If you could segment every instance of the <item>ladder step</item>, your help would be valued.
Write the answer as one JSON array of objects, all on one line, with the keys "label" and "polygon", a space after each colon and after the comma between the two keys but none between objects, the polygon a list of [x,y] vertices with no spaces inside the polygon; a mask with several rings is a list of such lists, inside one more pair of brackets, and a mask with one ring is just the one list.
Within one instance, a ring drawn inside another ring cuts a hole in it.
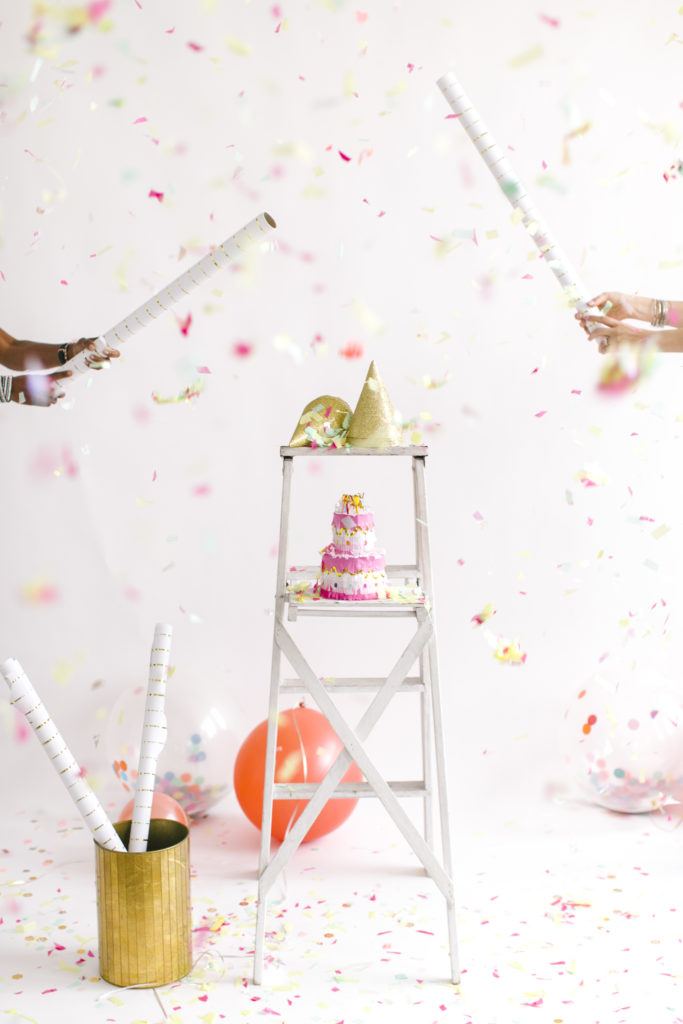
[{"label": "ladder step", "polygon": [[[274,783],[274,799],[304,799],[311,798],[318,789],[319,783]],[[371,785],[366,782],[341,782],[331,795],[331,799],[357,798],[372,797],[377,795]],[[430,792],[423,781],[390,781],[388,784],[397,797],[426,797]]]},{"label": "ladder step", "polygon": [[[386,574],[389,579],[396,578],[411,580],[419,579],[420,573],[416,565],[412,564],[392,564],[386,566]],[[286,571],[286,576],[289,581],[308,579],[316,579],[320,571],[320,564],[315,565],[309,565],[291,566]]]},{"label": "ladder step", "polygon": [[[288,621],[295,621],[299,616],[310,617],[366,617],[370,618],[385,617],[393,618],[400,617],[415,617],[424,613],[425,607],[424,602],[414,602],[383,599],[360,601],[350,601],[326,599],[298,601],[294,599],[288,601]],[[287,599],[295,595],[286,594]]]},{"label": "ladder step", "polygon": [[[341,692],[378,691],[387,680],[382,677],[345,677],[327,678],[323,677],[321,680],[328,691]],[[281,680],[280,691],[307,693],[309,689],[299,678],[290,678]],[[399,692],[423,692],[425,688],[424,682],[419,676],[405,678],[401,685]]]}]

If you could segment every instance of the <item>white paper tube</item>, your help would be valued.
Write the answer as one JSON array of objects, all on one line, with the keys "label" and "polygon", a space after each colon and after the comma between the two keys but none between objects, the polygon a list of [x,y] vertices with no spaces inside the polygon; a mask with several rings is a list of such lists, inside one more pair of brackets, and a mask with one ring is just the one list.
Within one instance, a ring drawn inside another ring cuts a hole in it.
[{"label": "white paper tube", "polygon": [[245,252],[264,239],[276,226],[274,219],[266,212],[260,214],[239,231],[232,235],[138,308],[97,339],[95,351],[84,350],[66,364],[67,368],[77,374],[89,371],[88,360],[97,362],[97,355],[102,353],[106,347],[114,347],[127,341],[142,329],[156,320],[176,303],[184,298],[205,281],[244,256]]},{"label": "white paper tube", "polygon": [[128,850],[133,853],[146,852],[148,839],[158,757],[166,743],[167,729],[165,710],[166,684],[169,664],[172,633],[172,625],[159,623],[155,627],[150,663],[139,760]]},{"label": "white paper tube", "polygon": [[[583,312],[589,309],[585,297],[585,292],[570,262],[553,238],[521,181],[510,164],[508,159],[490,133],[454,74],[450,72],[440,78],[437,83],[448,103],[506,197],[513,207],[521,212],[523,223],[540,252],[576,309]],[[589,330],[594,329],[595,325],[588,323]]]},{"label": "white paper tube", "polygon": [[10,703],[23,712],[75,804],[85,823],[98,843],[108,849],[125,852],[125,847],[87,781],[81,775],[81,770],[21,666],[15,659],[8,659],[0,665],[0,670],[10,689]]}]

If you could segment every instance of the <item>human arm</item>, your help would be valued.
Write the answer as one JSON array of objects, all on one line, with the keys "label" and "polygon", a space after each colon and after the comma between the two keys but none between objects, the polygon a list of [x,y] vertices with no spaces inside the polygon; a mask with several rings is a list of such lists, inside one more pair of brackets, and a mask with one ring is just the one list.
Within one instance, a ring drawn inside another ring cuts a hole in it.
[{"label": "human arm", "polygon": [[[576,318],[592,340],[597,340],[602,353],[621,345],[652,341],[661,352],[683,352],[683,327],[676,326],[683,323],[683,301],[668,301],[663,303],[651,298],[617,292],[604,292],[589,301],[588,306],[598,307],[596,312],[586,311],[577,313]],[[667,331],[634,327],[622,322],[626,320],[645,321],[651,327],[668,327]]]},{"label": "human arm", "polygon": [[[594,307],[608,315],[614,319],[619,321],[628,319],[642,321],[661,327],[668,326],[676,327],[683,324],[683,302],[669,300],[662,305],[666,307],[666,314],[661,320],[657,320],[657,300],[648,297],[613,291],[607,291],[600,294],[588,301],[588,305]],[[592,313],[576,313],[576,318],[582,321],[591,317]]]},{"label": "human arm", "polygon": [[[85,349],[95,351],[95,338],[83,338],[62,346],[55,344],[18,340],[0,327],[0,364],[13,371],[50,369],[62,365],[59,355],[60,350],[64,350],[65,361],[71,360]],[[118,357],[119,351],[106,347],[102,356],[98,355],[92,362],[92,368],[97,369],[102,361]]]},{"label": "human arm", "polygon": [[0,375],[0,402],[10,402],[38,406],[51,406],[65,395],[59,380],[72,376],[71,371],[63,370],[58,372],[46,374],[34,374],[10,376]]}]

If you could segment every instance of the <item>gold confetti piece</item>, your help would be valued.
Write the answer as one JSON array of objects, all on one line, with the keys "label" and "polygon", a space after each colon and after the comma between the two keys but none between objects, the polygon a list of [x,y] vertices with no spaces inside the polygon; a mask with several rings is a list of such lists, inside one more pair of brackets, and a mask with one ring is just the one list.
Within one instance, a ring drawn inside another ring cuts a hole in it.
[{"label": "gold confetti piece", "polygon": [[224,39],[226,44],[232,52],[239,56],[249,56],[251,53],[251,47],[243,41],[233,36],[229,36]]},{"label": "gold confetti piece", "polygon": [[672,528],[665,524],[661,524],[660,526],[651,531],[651,535],[655,540],[659,540],[669,532]]},{"label": "gold confetti piece", "polygon": [[385,93],[386,97],[390,97],[402,94],[406,90],[407,86],[407,81],[404,79],[399,82]]},{"label": "gold confetti piece", "polygon": [[508,66],[513,69],[517,69],[542,57],[544,53],[543,47],[539,44],[537,44],[508,61]]}]

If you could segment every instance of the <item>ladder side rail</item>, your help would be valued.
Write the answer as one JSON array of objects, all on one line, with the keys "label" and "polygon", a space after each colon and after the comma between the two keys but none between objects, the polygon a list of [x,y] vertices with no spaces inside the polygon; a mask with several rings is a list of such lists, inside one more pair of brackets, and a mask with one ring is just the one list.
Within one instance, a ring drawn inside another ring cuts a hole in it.
[{"label": "ladder side rail", "polygon": [[281,470],[283,474],[274,618],[274,625],[268,712],[268,718],[258,877],[258,895],[253,978],[255,984],[261,984],[262,979],[266,916],[267,910],[267,893],[262,884],[262,876],[270,858],[274,777],[278,723],[278,703],[281,668],[281,654],[277,639],[277,626],[284,618],[286,601],[285,580],[287,560],[288,534],[293,462],[292,457],[283,457]]},{"label": "ladder side rail", "polygon": [[[448,804],[447,770],[445,759],[445,735],[439,677],[435,627],[427,648],[428,667],[430,682],[435,753],[443,863],[446,871],[452,878],[452,845]],[[433,604],[433,587],[431,557],[429,542],[424,458],[412,458],[416,515],[421,531],[420,547],[417,555],[424,574],[423,588],[429,601]],[[458,949],[456,929],[454,897],[447,899],[447,912],[452,980],[459,980]]]}]

